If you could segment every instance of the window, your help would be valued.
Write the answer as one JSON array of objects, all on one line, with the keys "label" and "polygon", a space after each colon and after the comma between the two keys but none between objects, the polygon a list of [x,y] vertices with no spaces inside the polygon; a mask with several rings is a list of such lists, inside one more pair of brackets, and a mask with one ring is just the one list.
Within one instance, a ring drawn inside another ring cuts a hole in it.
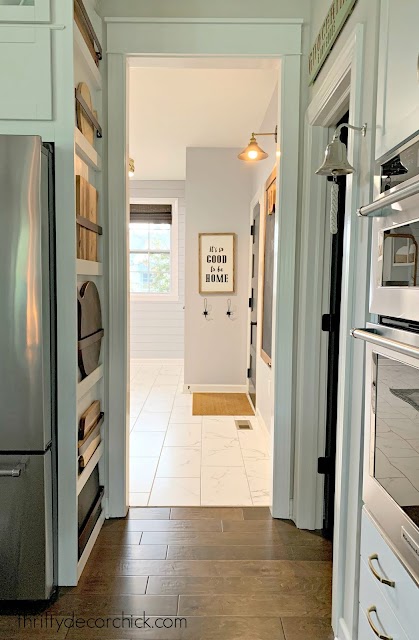
[{"label": "window", "polygon": [[152,297],[161,295],[166,296],[174,293],[175,286],[173,268],[173,231],[172,204],[130,204],[130,289],[131,293]]}]

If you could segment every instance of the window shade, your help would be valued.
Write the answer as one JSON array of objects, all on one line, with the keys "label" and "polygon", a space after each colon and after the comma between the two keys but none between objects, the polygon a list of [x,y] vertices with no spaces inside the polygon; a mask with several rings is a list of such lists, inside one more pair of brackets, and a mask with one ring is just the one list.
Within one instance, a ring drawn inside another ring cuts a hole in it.
[{"label": "window shade", "polygon": [[130,204],[130,222],[138,222],[156,224],[172,224],[172,205],[166,204]]}]

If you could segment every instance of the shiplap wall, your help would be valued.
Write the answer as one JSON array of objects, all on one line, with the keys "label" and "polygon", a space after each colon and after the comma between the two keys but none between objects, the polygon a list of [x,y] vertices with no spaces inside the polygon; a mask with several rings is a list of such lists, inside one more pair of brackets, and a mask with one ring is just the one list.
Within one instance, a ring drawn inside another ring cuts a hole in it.
[{"label": "shiplap wall", "polygon": [[130,181],[130,196],[134,198],[178,198],[178,284],[179,300],[174,302],[156,301],[143,301],[136,299],[135,295],[131,296],[130,354],[132,358],[159,359],[173,358],[178,359],[184,357],[184,286],[185,260],[185,181]]}]

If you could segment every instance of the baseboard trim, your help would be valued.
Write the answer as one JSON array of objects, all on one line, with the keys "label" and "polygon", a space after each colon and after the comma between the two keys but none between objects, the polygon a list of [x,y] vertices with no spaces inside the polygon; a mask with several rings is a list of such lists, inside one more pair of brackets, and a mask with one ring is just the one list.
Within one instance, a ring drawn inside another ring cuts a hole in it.
[{"label": "baseboard trim", "polygon": [[247,385],[228,385],[194,384],[184,384],[184,392],[187,393],[247,393]]},{"label": "baseboard trim", "polygon": [[255,414],[261,426],[265,436],[269,443],[271,442],[271,436],[266,424],[259,410],[260,409],[255,409]]}]

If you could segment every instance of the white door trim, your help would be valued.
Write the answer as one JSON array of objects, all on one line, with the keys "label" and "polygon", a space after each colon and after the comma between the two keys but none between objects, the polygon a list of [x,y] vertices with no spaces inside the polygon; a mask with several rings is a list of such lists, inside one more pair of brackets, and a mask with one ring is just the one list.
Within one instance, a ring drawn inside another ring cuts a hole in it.
[{"label": "white door trim", "polygon": [[273,423],[270,431],[273,435],[272,450],[273,479],[272,498],[272,516],[279,518],[290,518],[292,514],[293,475],[295,450],[295,358],[294,354],[297,341],[297,331],[295,326],[296,280],[297,275],[296,258],[298,206],[299,146],[300,117],[299,113],[300,95],[301,58],[294,56],[287,56],[282,60],[281,67],[278,114],[278,142],[282,157],[278,163],[275,233],[275,263],[273,308],[272,381],[274,392]]},{"label": "white door trim", "polygon": [[[325,425],[322,419],[322,401],[326,392],[326,366],[324,354],[328,344],[321,335],[322,291],[324,268],[322,257],[326,209],[326,180],[313,174],[322,159],[328,135],[327,128],[341,116],[349,94],[350,123],[358,125],[362,123],[362,106],[364,31],[363,25],[358,23],[306,111],[306,163],[304,175],[302,225],[304,229],[301,250],[301,283],[298,356],[299,379],[297,388],[296,457],[294,505],[296,526],[313,529],[321,526],[323,511],[323,483],[317,472],[317,461],[325,435]],[[338,402],[336,481],[332,621],[335,634],[340,638],[356,637],[357,597],[356,584],[358,548],[359,539],[351,533],[359,526],[360,508],[353,495],[361,495],[361,460],[360,443],[354,438],[352,420],[358,420],[357,436],[361,433],[362,416],[359,412],[363,395],[362,379],[363,375],[362,360],[354,365],[354,345],[349,336],[349,331],[354,321],[358,296],[358,313],[367,298],[367,276],[363,279],[355,293],[358,258],[359,220],[356,215],[361,182],[360,172],[347,178],[345,231],[343,265]],[[359,154],[363,138],[350,131],[348,141],[348,159],[355,167],[359,166]],[[348,588],[348,556],[355,573],[352,586]],[[355,371],[360,384],[352,385]],[[369,123],[369,137],[374,123]]]},{"label": "white door trim", "polygon": [[128,348],[129,344],[129,318],[128,239],[129,217],[128,159],[128,139],[127,96],[129,79],[127,61],[123,54],[107,54],[108,80],[108,172],[107,176],[108,194],[108,235],[107,239],[108,257],[107,265],[109,286],[108,299],[109,334],[108,405],[108,472],[108,516],[113,517],[124,517],[128,512],[129,436],[129,398],[128,394],[129,368]]},{"label": "white door trim", "polygon": [[108,120],[109,140],[108,166],[109,230],[109,362],[109,516],[114,517],[125,515],[128,505],[127,471],[128,467],[128,433],[129,399],[127,395],[128,373],[128,313],[126,302],[128,295],[127,227],[128,215],[127,159],[127,59],[128,55],[147,56],[154,55],[248,57],[281,59],[281,96],[278,114],[278,135],[282,158],[279,169],[279,186],[277,197],[276,257],[277,263],[274,287],[274,319],[273,354],[277,364],[275,373],[282,382],[278,386],[273,421],[273,468],[272,512],[275,517],[289,518],[291,514],[292,473],[294,458],[293,428],[294,414],[293,365],[296,334],[294,323],[297,221],[298,153],[301,62],[301,21],[225,20],[127,20],[107,23],[108,65]]}]

